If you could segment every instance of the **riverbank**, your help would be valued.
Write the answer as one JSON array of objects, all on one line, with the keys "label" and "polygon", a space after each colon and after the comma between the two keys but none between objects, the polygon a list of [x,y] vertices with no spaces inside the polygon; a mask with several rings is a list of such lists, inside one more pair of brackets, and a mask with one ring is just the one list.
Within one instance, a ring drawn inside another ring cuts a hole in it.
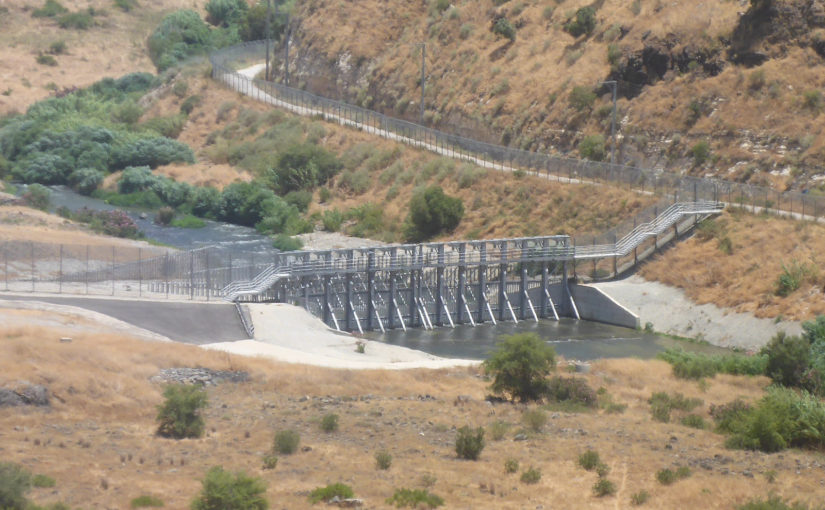
[{"label": "riverbank", "polygon": [[651,324],[654,331],[666,334],[702,340],[721,347],[735,347],[753,351],[763,347],[778,331],[784,331],[789,334],[798,334],[802,331],[800,321],[781,321],[759,318],[749,313],[740,313],[711,304],[700,305],[690,300],[682,290],[653,281],[649,281],[634,275],[622,280],[592,284],[639,316],[641,325]]}]

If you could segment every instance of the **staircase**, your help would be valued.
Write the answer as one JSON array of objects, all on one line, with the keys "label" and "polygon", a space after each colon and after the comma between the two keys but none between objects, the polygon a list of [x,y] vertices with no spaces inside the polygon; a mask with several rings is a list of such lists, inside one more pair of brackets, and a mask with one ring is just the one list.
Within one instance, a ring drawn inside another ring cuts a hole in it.
[{"label": "staircase", "polygon": [[269,266],[249,281],[239,281],[233,282],[223,288],[222,293],[225,300],[232,302],[236,301],[240,296],[249,295],[258,295],[268,289],[282,278],[290,276],[291,272],[289,267],[279,266]]}]

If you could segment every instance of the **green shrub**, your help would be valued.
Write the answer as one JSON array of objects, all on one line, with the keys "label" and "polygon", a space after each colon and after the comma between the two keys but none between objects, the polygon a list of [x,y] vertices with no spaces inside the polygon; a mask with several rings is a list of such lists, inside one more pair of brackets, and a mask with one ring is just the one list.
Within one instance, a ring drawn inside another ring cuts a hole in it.
[{"label": "green shrub", "polygon": [[596,99],[596,94],[590,88],[583,86],[574,86],[568,97],[569,104],[575,109],[579,111],[591,110]]},{"label": "green shrub", "polygon": [[691,153],[694,161],[694,166],[699,166],[706,162],[710,154],[710,147],[708,141],[700,141],[695,144],[691,149]]},{"label": "green shrub", "polygon": [[820,90],[814,90],[803,91],[803,103],[804,107],[814,112],[818,112],[822,109],[823,101],[823,96]]},{"label": "green shrub", "polygon": [[475,28],[473,24],[468,22],[461,25],[459,31],[459,35],[460,39],[465,40],[469,38]]},{"label": "green shrub", "polygon": [[68,182],[72,188],[74,190],[83,195],[89,195],[96,190],[103,181],[105,175],[100,171],[93,168],[79,168],[68,175]]},{"label": "green shrub", "polygon": [[211,46],[211,36],[208,25],[201,18],[197,12],[188,9],[176,11],[164,17],[148,39],[148,46],[150,58],[158,70],[162,71],[175,65],[180,61],[190,56],[204,52]]},{"label": "green shrub", "polygon": [[150,495],[142,495],[131,500],[130,504],[130,508],[162,507],[164,506],[164,502],[160,498]]},{"label": "green shrub", "polygon": [[679,480],[689,477],[691,474],[690,468],[683,466],[674,471],[667,468],[660,470],[656,473],[656,478],[659,483],[663,485],[670,485]]},{"label": "green shrub", "polygon": [[412,489],[402,488],[395,490],[393,496],[387,499],[386,503],[390,505],[394,505],[399,508],[404,507],[419,508],[423,507],[430,508],[434,508],[444,505],[444,499],[425,490],[419,489]]},{"label": "green shrub", "polygon": [[174,95],[180,99],[184,98],[188,92],[189,86],[187,80],[180,79],[175,81],[172,87],[172,91]]},{"label": "green shrub", "polygon": [[392,456],[387,450],[381,450],[375,453],[376,468],[380,470],[387,470],[391,467],[392,461]]},{"label": "green shrub", "polygon": [[272,246],[277,249],[283,252],[294,251],[300,250],[303,246],[301,239],[281,233],[276,236],[273,241]]},{"label": "green shrub", "polygon": [[542,409],[528,409],[523,413],[522,418],[525,425],[533,432],[540,432],[546,424],[548,419],[547,415]]},{"label": "green shrub", "polygon": [[198,95],[192,95],[183,102],[180,107],[180,112],[185,115],[191,114],[194,109],[202,103],[202,98]]},{"label": "green shrub", "polygon": [[207,394],[201,387],[189,385],[177,384],[166,386],[163,393],[165,399],[164,403],[158,406],[158,414],[156,419],[159,425],[157,431],[159,435],[178,439],[182,438],[199,437],[204,433],[204,421],[200,411],[208,405]]},{"label": "green shrub", "polygon": [[167,226],[171,223],[174,218],[176,213],[174,208],[167,206],[159,208],[155,216],[155,223],[160,225]]},{"label": "green shrub", "polygon": [[189,214],[185,214],[185,215],[175,218],[171,221],[170,225],[174,227],[179,228],[196,229],[203,228],[207,225],[203,220],[193,215]]},{"label": "green shrub", "polygon": [[501,420],[497,420],[488,426],[489,432],[490,437],[495,441],[499,441],[503,439],[507,431],[510,427],[508,423]]},{"label": "green shrub", "polygon": [[343,221],[343,215],[340,210],[334,209],[323,211],[322,217],[322,221],[323,229],[328,232],[338,232],[341,228]]},{"label": "green shrub", "polygon": [[689,414],[681,419],[681,424],[689,427],[699,429],[703,429],[707,428],[707,424],[702,416],[694,414]]},{"label": "green shrub", "polygon": [[439,15],[450,7],[450,0],[429,0],[429,11],[430,15]]},{"label": "green shrub", "polygon": [[631,495],[631,503],[635,506],[639,506],[645,503],[649,500],[650,494],[646,490],[642,490]]},{"label": "green shrub", "polygon": [[417,242],[429,239],[443,232],[450,232],[457,227],[464,214],[464,207],[460,198],[451,197],[445,194],[440,186],[431,186],[414,193],[409,203],[409,214],[405,230],[405,236],[408,241]]},{"label": "green shrub", "polygon": [[339,427],[339,423],[338,422],[339,418],[337,414],[331,413],[323,416],[320,422],[320,426],[321,430],[327,433],[331,433],[337,431]]},{"label": "green shrub", "polygon": [[309,496],[310,501],[314,504],[322,501],[324,502],[328,502],[334,498],[345,499],[349,499],[354,497],[354,493],[351,487],[345,484],[339,482],[322,487],[318,487],[311,492]]},{"label": "green shrub", "polygon": [[600,478],[606,477],[610,472],[610,468],[607,464],[600,462],[596,467],[595,471]]},{"label": "green shrub", "polygon": [[615,68],[619,63],[620,59],[622,55],[622,52],[618,45],[614,43],[608,44],[607,53],[607,59],[611,66]]},{"label": "green shrub", "polygon": [[796,387],[801,385],[805,374],[808,370],[810,365],[810,343],[806,338],[798,336],[789,336],[780,330],[764,348],[760,352],[767,357],[766,374],[777,384]]},{"label": "green shrub", "polygon": [[325,183],[341,169],[342,163],[333,154],[314,144],[304,143],[291,146],[279,154],[274,166],[268,173],[268,177],[273,189],[282,194],[297,190],[311,190],[317,185]]},{"label": "green shrub", "polygon": [[300,437],[299,433],[293,430],[284,430],[276,433],[274,438],[273,451],[281,454],[288,455],[295,453],[300,441]]},{"label": "green shrub", "polygon": [[527,470],[522,473],[520,479],[521,482],[527,484],[536,484],[540,480],[542,475],[540,470],[532,466],[530,466]]},{"label": "green shrub", "polygon": [[542,11],[542,17],[546,20],[551,20],[553,16],[554,12],[554,8],[551,6],[545,6]]},{"label": "green shrub", "polygon": [[28,508],[28,503],[25,496],[31,486],[31,477],[30,473],[21,467],[15,464],[7,462],[0,462],[0,508],[10,510],[24,510]]},{"label": "green shrub", "polygon": [[778,278],[776,284],[776,295],[786,297],[799,288],[803,282],[810,278],[815,272],[815,268],[794,260],[789,267],[782,263],[782,272]]},{"label": "green shrub", "polygon": [[599,478],[596,482],[593,487],[593,491],[596,497],[603,497],[612,495],[616,493],[616,488],[615,483],[605,478]]},{"label": "green shrub", "polygon": [[573,377],[568,378],[566,377],[555,376],[546,382],[546,387],[545,394],[550,401],[557,402],[566,402],[581,405],[587,407],[595,407],[598,400],[596,393],[587,383],[586,379]]},{"label": "green shrub", "polygon": [[70,11],[56,0],[46,0],[42,8],[32,10],[32,16],[37,18],[48,17],[55,17],[69,12]]},{"label": "green shrub", "polygon": [[577,10],[574,18],[569,20],[564,26],[564,30],[576,37],[583,34],[591,34],[596,25],[595,11],[590,5]]},{"label": "green shrub", "polygon": [[276,469],[279,458],[276,455],[272,454],[266,454],[263,458],[263,469],[267,470]]},{"label": "green shrub", "polygon": [[250,477],[241,471],[235,474],[225,471],[219,465],[209,470],[202,482],[202,490],[196,499],[191,503],[192,510],[265,510],[269,507],[265,497],[266,487],[265,481],[257,477]]},{"label": "green shrub", "polygon": [[131,125],[137,123],[143,113],[143,109],[135,101],[126,101],[116,106],[112,111],[112,119],[116,122]]},{"label": "green shrub", "polygon": [[58,25],[64,29],[76,29],[85,30],[91,27],[95,23],[91,12],[87,11],[85,12],[72,12],[61,15],[58,19]]},{"label": "green shrub", "polygon": [[306,212],[312,200],[312,193],[305,190],[301,190],[299,191],[292,191],[286,194],[283,198],[286,203],[294,206],[299,212]]},{"label": "green shrub", "polygon": [[673,373],[677,378],[692,379],[701,379],[707,377],[712,377],[717,373],[724,373],[736,375],[760,375],[765,374],[767,363],[767,356],[763,354],[752,356],[734,353],[722,355],[712,355],[694,352],[688,352],[681,349],[667,349],[656,356],[671,364],[673,368]]},{"label": "green shrub", "polygon": [[245,16],[248,9],[248,3],[244,0],[210,0],[205,4],[205,9],[207,13],[206,21],[215,26],[227,27],[231,25],[236,24]]},{"label": "green shrub", "polygon": [[517,459],[509,458],[505,460],[504,467],[505,473],[509,474],[516,473],[519,469],[519,463]]},{"label": "green shrub", "polygon": [[458,457],[467,460],[477,460],[485,445],[484,436],[484,429],[480,426],[474,431],[468,426],[463,426],[457,430],[455,447]]},{"label": "green shrub", "polygon": [[356,195],[360,195],[364,193],[368,190],[371,183],[371,177],[369,173],[366,169],[360,169],[355,171],[346,170],[342,172],[337,180],[339,189],[340,188],[347,190]]},{"label": "green shrub", "polygon": [[547,384],[546,377],[555,366],[555,350],[536,335],[531,333],[523,333],[504,337],[502,341],[497,344],[497,348],[483,364],[485,374],[493,376],[492,391],[497,394],[503,394],[514,400],[525,402],[532,400],[539,400],[546,394]]},{"label": "green shrub", "polygon": [[[801,503],[791,503],[786,501],[777,495],[771,495],[764,499],[754,499],[742,505],[737,506],[735,510],[809,510],[809,507]],[[812,507],[810,510],[814,510]]]},{"label": "green shrub", "polygon": [[591,450],[587,450],[579,456],[578,461],[579,465],[587,471],[591,471],[595,469],[600,463],[600,457],[597,451]]},{"label": "green shrub", "polygon": [[751,411],[752,407],[739,398],[727,404],[719,405],[711,405],[710,410],[710,414],[716,425],[715,429],[717,432],[730,434],[739,430],[746,416]]},{"label": "green shrub", "polygon": [[321,187],[319,190],[319,203],[325,203],[329,201],[332,197],[332,193],[330,189],[326,187]]},{"label": "green shrub", "polygon": [[49,476],[41,474],[36,474],[32,477],[31,482],[32,486],[38,488],[50,488],[55,487],[56,483],[55,479]]},{"label": "green shrub", "polygon": [[581,157],[593,161],[603,161],[606,155],[605,138],[600,134],[586,135],[577,146]]},{"label": "green shrub", "polygon": [[49,210],[51,192],[44,186],[35,183],[28,186],[26,191],[22,196],[24,202],[27,206],[42,210]]},{"label": "green shrub", "polygon": [[498,36],[504,37],[510,40],[511,42],[515,40],[516,36],[516,28],[509,20],[504,17],[500,17],[494,21],[491,27],[491,31]]},{"label": "green shrub", "polygon": [[42,65],[53,66],[57,66],[58,64],[57,60],[53,56],[49,54],[45,54],[41,53],[36,58],[37,63]]},{"label": "green shrub", "polygon": [[114,5],[120,9],[125,12],[129,12],[135,8],[139,7],[137,0],[114,0]]}]

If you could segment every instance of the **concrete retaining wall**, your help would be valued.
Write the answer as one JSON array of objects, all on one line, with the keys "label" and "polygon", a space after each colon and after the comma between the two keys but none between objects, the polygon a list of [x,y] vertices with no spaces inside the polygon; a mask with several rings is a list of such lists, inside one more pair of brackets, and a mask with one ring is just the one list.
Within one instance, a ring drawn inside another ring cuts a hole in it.
[{"label": "concrete retaining wall", "polygon": [[570,284],[569,288],[581,319],[599,322],[636,329],[640,327],[640,320],[638,316],[617,302],[612,298],[597,288],[585,285]]}]

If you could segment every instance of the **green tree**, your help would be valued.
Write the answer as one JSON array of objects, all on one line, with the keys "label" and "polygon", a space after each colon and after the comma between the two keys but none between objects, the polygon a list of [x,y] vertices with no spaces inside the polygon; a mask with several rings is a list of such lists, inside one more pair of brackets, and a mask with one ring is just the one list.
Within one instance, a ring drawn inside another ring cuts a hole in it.
[{"label": "green tree", "polygon": [[25,496],[31,486],[31,475],[26,470],[15,464],[7,462],[0,462],[0,509],[9,510],[23,510],[28,508],[28,503]]},{"label": "green tree", "polygon": [[176,438],[200,437],[204,430],[204,421],[200,411],[208,405],[207,393],[199,386],[179,384],[167,385],[163,394],[165,398],[164,403],[158,406],[158,414],[156,419],[159,424],[157,432],[162,436]]},{"label": "green tree", "polygon": [[458,198],[452,197],[445,194],[440,186],[432,186],[414,193],[410,201],[409,206],[410,211],[406,228],[406,234],[407,240],[415,242],[426,240],[444,231],[451,231],[455,229],[463,216],[464,208],[462,201]]},{"label": "green tree", "polygon": [[227,27],[238,22],[241,18],[245,17],[248,7],[246,0],[209,0],[206,4],[205,8],[207,15],[206,20],[211,24],[215,26]]},{"label": "green tree", "polygon": [[775,383],[787,386],[800,386],[804,376],[810,365],[810,343],[806,338],[798,336],[789,336],[781,331],[760,351],[768,357],[766,373]]},{"label": "green tree", "polygon": [[483,366],[486,374],[494,376],[491,388],[494,393],[506,395],[513,400],[524,402],[541,399],[547,388],[547,382],[546,378],[555,366],[555,350],[543,341],[535,333],[522,333],[504,337],[490,357],[484,361]]},{"label": "green tree", "polygon": [[588,34],[592,33],[596,25],[595,11],[590,5],[577,10],[575,14],[575,18],[569,21],[564,27],[566,31],[575,37],[584,34]]},{"label": "green tree", "polygon": [[578,146],[580,154],[583,158],[593,161],[601,161],[606,157],[605,138],[600,134],[595,134],[593,135],[589,135],[582,139]]},{"label": "green tree", "polygon": [[265,497],[266,483],[258,477],[250,477],[242,472],[233,474],[224,470],[220,465],[210,469],[203,480],[201,492],[191,505],[192,510],[265,510],[269,507]]}]

